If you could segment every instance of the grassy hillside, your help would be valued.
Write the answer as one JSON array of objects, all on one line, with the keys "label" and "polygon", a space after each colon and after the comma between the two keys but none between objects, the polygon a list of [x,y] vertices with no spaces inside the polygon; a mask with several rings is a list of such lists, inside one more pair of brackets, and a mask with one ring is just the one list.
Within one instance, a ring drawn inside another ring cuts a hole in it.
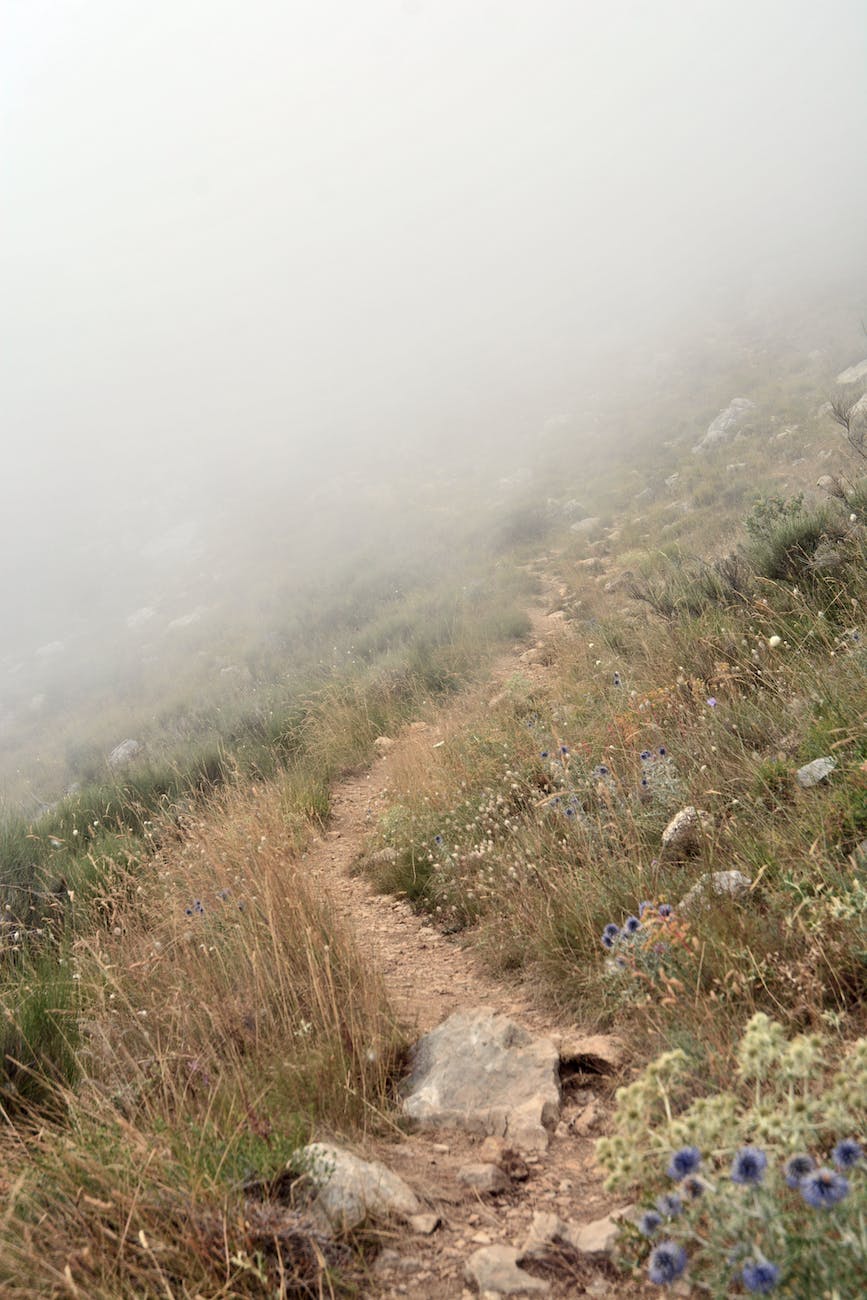
[{"label": "grassy hillside", "polygon": [[[9,1296],[257,1295],[350,1285],[360,1247],[313,1250],[301,1226],[257,1224],[250,1190],[280,1176],[290,1151],[314,1131],[387,1130],[404,1039],[375,971],[304,875],[301,852],[314,828],[327,823],[331,782],[371,758],[374,740],[447,701],[444,745],[411,744],[389,809],[371,836],[369,869],[382,889],[406,895],[504,972],[524,968],[540,979],[550,1000],[580,1021],[619,1028],[638,1063],[672,1042],[683,1048],[692,1097],[729,1082],[745,1022],[764,1011],[789,1032],[818,1032],[840,1043],[863,1034],[867,976],[867,744],[862,733],[867,696],[867,480],[824,405],[844,357],[807,353],[788,339],[733,351],[713,369],[713,340],[656,381],[648,368],[579,421],[556,422],[534,444],[532,461],[474,511],[471,486],[453,483],[433,543],[375,572],[356,560],[289,593],[240,653],[229,640],[211,646],[207,666],[162,660],[151,678],[122,677],[116,693],[94,684],[59,713],[46,764],[60,781],[76,774],[81,787],[38,816],[13,810],[2,822],[2,1108],[8,1136],[1,1171],[7,1206],[0,1231],[0,1278]],[[486,672],[496,652],[528,636],[527,606],[543,591],[559,631],[534,654],[545,673],[514,676],[493,698]],[[734,395],[754,403],[739,433],[699,455],[691,449]],[[143,739],[144,756],[109,780],[103,756],[127,732]],[[683,808],[696,809],[690,842],[665,848],[665,826]],[[743,878],[739,897],[709,892],[707,874],[725,870]],[[834,769],[808,789],[795,776],[805,763],[829,757]],[[12,762],[47,733],[16,731]],[[217,658],[247,671],[212,687]],[[814,487],[821,474],[845,476],[832,496]]]}]

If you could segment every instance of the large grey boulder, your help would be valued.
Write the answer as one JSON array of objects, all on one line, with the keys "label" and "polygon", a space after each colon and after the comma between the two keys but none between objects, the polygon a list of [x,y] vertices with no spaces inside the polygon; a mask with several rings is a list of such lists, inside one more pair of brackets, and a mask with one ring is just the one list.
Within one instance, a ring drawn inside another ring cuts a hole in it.
[{"label": "large grey boulder", "polygon": [[560,1111],[559,1053],[556,1045],[549,1038],[535,1038],[508,1017],[482,1008],[455,1014],[417,1042],[412,1055],[411,1072],[405,1086],[404,1112],[424,1127],[451,1127],[506,1138],[510,1144],[524,1150],[544,1150],[548,1143],[548,1130],[555,1128]]},{"label": "large grey boulder", "polygon": [[754,402],[742,397],[735,397],[725,409],[718,414],[708,427],[704,436],[693,448],[693,453],[701,453],[723,443],[730,441],[749,421],[750,412],[754,410]]},{"label": "large grey boulder", "polygon": [[128,738],[116,746],[110,753],[107,760],[109,767],[114,771],[120,770],[129,764],[142,754],[144,747],[138,740]]},{"label": "large grey boulder", "polygon": [[420,1213],[422,1207],[414,1193],[402,1179],[379,1162],[367,1162],[338,1146],[324,1143],[312,1143],[296,1154],[294,1162],[302,1168],[306,1184],[316,1192],[310,1207],[311,1216],[326,1230],[344,1232],[355,1228],[366,1220],[398,1218],[408,1220]]}]

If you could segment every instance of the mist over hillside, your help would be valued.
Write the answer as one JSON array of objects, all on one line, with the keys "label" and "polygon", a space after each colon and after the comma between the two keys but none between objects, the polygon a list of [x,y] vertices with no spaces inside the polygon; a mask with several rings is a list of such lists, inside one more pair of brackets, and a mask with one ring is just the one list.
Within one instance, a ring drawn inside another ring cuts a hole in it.
[{"label": "mist over hillside", "polygon": [[307,601],[381,567],[386,578],[447,570],[452,557],[496,534],[505,513],[529,499],[592,497],[607,468],[626,468],[680,421],[685,440],[736,393],[766,381],[783,356],[822,383],[859,356],[858,329],[867,264],[864,83],[867,20],[856,0],[827,4],[605,6],[603,13],[575,3],[260,3],[252,14],[225,0],[142,6],[123,0],[6,5],[3,53],[4,238],[1,246],[4,433],[0,510],[1,718],[16,764],[72,702],[98,712],[112,689],[149,705],[161,679],[204,654],[216,675]]}]

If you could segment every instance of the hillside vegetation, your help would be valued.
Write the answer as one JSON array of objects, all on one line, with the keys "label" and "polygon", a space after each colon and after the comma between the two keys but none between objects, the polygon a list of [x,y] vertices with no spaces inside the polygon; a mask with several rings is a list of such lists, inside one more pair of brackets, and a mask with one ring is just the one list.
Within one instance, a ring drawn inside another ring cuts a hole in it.
[{"label": "hillside vegetation", "polygon": [[[375,743],[421,715],[438,716],[445,743],[411,732],[398,781],[361,864],[381,890],[406,896],[506,977],[523,972],[541,983],[546,999],[580,1024],[618,1028],[637,1067],[670,1045],[682,1049],[686,1101],[730,1085],[744,1026],[760,1011],[790,1034],[822,1034],[839,1048],[867,1032],[867,738],[867,482],[861,457],[823,405],[835,391],[830,359],[807,360],[788,345],[751,351],[710,378],[699,367],[609,408],[610,447],[593,452],[594,481],[576,466],[570,427],[552,434],[533,473],[484,515],[484,537],[462,524],[460,552],[437,574],[440,543],[401,587],[392,574],[322,586],[312,606],[297,603],[284,642],[273,641],[252,689],[227,702],[192,694],[151,725],[146,755],[110,780],[101,733],[76,789],[39,817],[12,810],[2,823],[3,968],[0,972],[4,1214],[0,1223],[0,1283],[8,1296],[245,1296],[336,1293],[356,1285],[372,1242],[317,1240],[299,1216],[267,1217],[292,1152],[316,1132],[388,1132],[407,1037],[368,958],[304,874],[303,847],[328,818],[331,783],[372,759]],[[527,608],[541,599],[558,631],[524,657],[545,672],[518,672],[493,693],[486,674],[499,650],[528,637]],[[738,392],[754,403],[740,431],[697,454],[692,451],[710,421]],[[817,759],[831,759],[814,785],[796,774]],[[689,834],[665,836],[667,826],[686,808]],[[738,873],[736,887],[713,889],[716,872]],[[81,735],[87,701],[65,719]],[[457,494],[451,508],[463,519],[470,497]]]}]

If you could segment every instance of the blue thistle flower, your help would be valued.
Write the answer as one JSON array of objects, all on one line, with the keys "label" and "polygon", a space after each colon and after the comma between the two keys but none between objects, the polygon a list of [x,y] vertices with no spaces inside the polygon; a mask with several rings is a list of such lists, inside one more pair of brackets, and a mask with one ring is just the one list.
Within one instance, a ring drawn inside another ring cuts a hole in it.
[{"label": "blue thistle flower", "polygon": [[620,933],[620,929],[615,923],[611,922],[606,925],[603,932],[607,937],[615,938]]},{"label": "blue thistle flower", "polygon": [[560,753],[565,756],[569,754],[569,748],[565,745],[560,745]]},{"label": "blue thistle flower", "polygon": [[650,761],[653,756],[651,751],[647,750],[643,750],[640,754],[640,758],[642,762],[646,762]]},{"label": "blue thistle flower", "polygon": [[600,765],[595,769],[595,774],[600,777],[605,777],[609,775],[609,768],[604,765]]},{"label": "blue thistle flower", "polygon": [[692,1175],[685,1178],[681,1184],[681,1190],[688,1199],[692,1201],[696,1201],[702,1196],[709,1186],[702,1177],[696,1175]]},{"label": "blue thistle flower", "polygon": [[764,1173],[767,1166],[767,1155],[761,1150],[752,1146],[744,1146],[735,1155],[732,1166],[731,1177],[733,1182],[743,1185],[758,1185],[763,1181]]},{"label": "blue thistle flower", "polygon": [[665,918],[669,917],[673,912],[673,908],[671,904],[663,903],[658,906],[658,913],[660,917]]},{"label": "blue thistle flower", "polygon": [[649,782],[646,776],[642,776],[640,784],[643,789],[649,789]]},{"label": "blue thistle flower", "polygon": [[603,933],[601,937],[601,942],[604,947],[609,950],[613,949],[615,945],[615,939],[608,935]]},{"label": "blue thistle flower", "polygon": [[675,1193],[665,1193],[658,1198],[656,1202],[656,1206],[660,1213],[669,1218],[676,1218],[683,1212],[683,1203],[681,1197]]},{"label": "blue thistle flower", "polygon": [[641,922],[638,917],[633,915],[628,917],[624,923],[623,928],[627,934],[632,935],[636,933],[641,927]]},{"label": "blue thistle flower", "polygon": [[620,687],[622,683],[621,682],[621,678],[619,673],[615,672],[613,675],[613,683],[615,687]]},{"label": "blue thistle flower", "polygon": [[660,757],[664,758],[667,757],[667,748],[664,746],[660,746],[657,751]]},{"label": "blue thistle flower", "polygon": [[835,1147],[832,1153],[833,1163],[841,1170],[848,1170],[854,1168],[862,1158],[863,1152],[859,1143],[853,1139],[842,1139]]},{"label": "blue thistle flower", "polygon": [[639,917],[642,917],[647,910],[652,908],[653,906],[652,902],[648,900],[640,901],[639,908]]},{"label": "blue thistle flower", "polygon": [[767,1294],[775,1288],[780,1276],[780,1270],[775,1264],[763,1259],[758,1260],[750,1260],[744,1264],[741,1273],[741,1279],[746,1289],[753,1293]]},{"label": "blue thistle flower", "polygon": [[568,806],[565,810],[565,815],[570,818],[574,817],[575,813],[574,812],[574,808]]},{"label": "blue thistle flower", "polygon": [[697,1172],[701,1164],[701,1152],[696,1146],[687,1146],[673,1153],[666,1172],[670,1178],[679,1181]]},{"label": "blue thistle flower", "polygon": [[842,1174],[827,1168],[821,1168],[807,1175],[801,1180],[799,1187],[804,1200],[812,1209],[829,1209],[845,1199],[849,1192],[849,1182]]},{"label": "blue thistle flower", "polygon": [[440,847],[443,843],[443,837],[440,833],[434,836],[434,843]]},{"label": "blue thistle flower", "polygon": [[784,1167],[784,1174],[786,1183],[789,1188],[794,1190],[798,1188],[802,1180],[816,1168],[815,1160],[809,1154],[796,1154],[787,1161]]},{"label": "blue thistle flower", "polygon": [[540,755],[542,759],[547,759],[549,756],[549,751],[547,750],[543,750]]},{"label": "blue thistle flower", "polygon": [[649,1210],[644,1213],[639,1220],[637,1225],[639,1230],[644,1236],[649,1237],[653,1235],[661,1225],[663,1221],[662,1216],[654,1210]]},{"label": "blue thistle flower", "polygon": [[192,907],[188,906],[185,909],[185,915],[190,917],[193,915],[193,911]]},{"label": "blue thistle flower", "polygon": [[655,1285],[664,1286],[668,1285],[680,1277],[686,1267],[687,1257],[685,1249],[673,1241],[665,1241],[655,1248],[649,1257],[648,1278]]}]

